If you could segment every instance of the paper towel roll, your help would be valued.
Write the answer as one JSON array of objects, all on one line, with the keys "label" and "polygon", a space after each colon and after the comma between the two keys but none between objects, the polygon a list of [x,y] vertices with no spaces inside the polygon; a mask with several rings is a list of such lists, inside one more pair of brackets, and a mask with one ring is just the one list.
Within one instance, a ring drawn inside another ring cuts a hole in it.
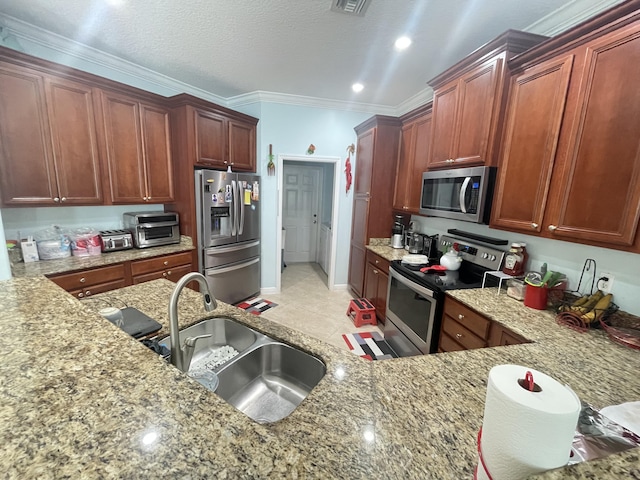
[{"label": "paper towel roll", "polygon": [[[500,365],[490,369],[482,430],[481,447],[484,463],[493,480],[516,480],[547,470],[563,466],[568,462],[576,426],[581,407],[579,399],[572,391],[547,375],[530,368],[514,365]],[[535,384],[540,387],[542,391],[533,392],[524,388],[518,383],[518,379],[524,379],[527,371],[532,373]],[[476,478],[483,479],[490,479],[479,461]]]}]

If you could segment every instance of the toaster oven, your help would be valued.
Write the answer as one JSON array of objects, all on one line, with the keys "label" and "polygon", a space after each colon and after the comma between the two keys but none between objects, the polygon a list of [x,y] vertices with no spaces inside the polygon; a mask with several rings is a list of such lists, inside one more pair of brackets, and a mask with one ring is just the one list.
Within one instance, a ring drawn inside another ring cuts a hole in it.
[{"label": "toaster oven", "polygon": [[180,243],[179,221],[179,217],[178,213],[172,212],[148,212],[128,212],[123,214],[124,227],[132,232],[135,247],[142,248]]}]

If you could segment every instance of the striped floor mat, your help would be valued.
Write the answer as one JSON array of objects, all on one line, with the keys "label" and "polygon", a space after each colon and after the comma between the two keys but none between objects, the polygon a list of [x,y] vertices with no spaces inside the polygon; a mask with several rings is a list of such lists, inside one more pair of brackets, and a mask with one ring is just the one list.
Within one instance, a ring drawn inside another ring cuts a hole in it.
[{"label": "striped floor mat", "polygon": [[394,358],[398,357],[384,339],[378,332],[363,332],[352,334],[343,334],[342,336],[349,348],[353,353],[370,360],[380,360]]},{"label": "striped floor mat", "polygon": [[235,305],[235,306],[244,310],[248,313],[259,315],[272,308],[276,307],[278,304],[262,298],[256,297],[239,303]]}]

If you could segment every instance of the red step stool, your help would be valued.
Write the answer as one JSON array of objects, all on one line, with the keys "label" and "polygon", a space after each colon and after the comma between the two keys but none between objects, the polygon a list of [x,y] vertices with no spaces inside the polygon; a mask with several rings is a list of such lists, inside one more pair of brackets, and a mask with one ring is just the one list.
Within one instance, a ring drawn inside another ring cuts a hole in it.
[{"label": "red step stool", "polygon": [[366,324],[377,325],[377,321],[375,313],[375,307],[365,298],[361,298],[357,299],[351,299],[346,315],[350,317],[354,323],[356,327],[360,327]]}]

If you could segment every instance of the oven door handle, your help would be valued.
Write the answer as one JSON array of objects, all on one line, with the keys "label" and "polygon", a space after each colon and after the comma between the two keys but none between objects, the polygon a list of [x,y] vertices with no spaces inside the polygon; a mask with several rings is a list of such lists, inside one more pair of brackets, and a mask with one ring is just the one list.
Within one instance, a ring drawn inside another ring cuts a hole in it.
[{"label": "oven door handle", "polygon": [[460,192],[459,197],[460,208],[462,213],[467,213],[465,198],[466,198],[466,194],[468,186],[471,180],[471,176],[467,176],[464,181],[461,188]]},{"label": "oven door handle", "polygon": [[[418,284],[410,280],[404,276],[399,272],[390,267],[389,272],[390,277],[397,279],[400,283],[406,286],[415,292],[428,297],[434,298],[434,293],[433,291]],[[390,290],[390,283],[388,288]]]}]

